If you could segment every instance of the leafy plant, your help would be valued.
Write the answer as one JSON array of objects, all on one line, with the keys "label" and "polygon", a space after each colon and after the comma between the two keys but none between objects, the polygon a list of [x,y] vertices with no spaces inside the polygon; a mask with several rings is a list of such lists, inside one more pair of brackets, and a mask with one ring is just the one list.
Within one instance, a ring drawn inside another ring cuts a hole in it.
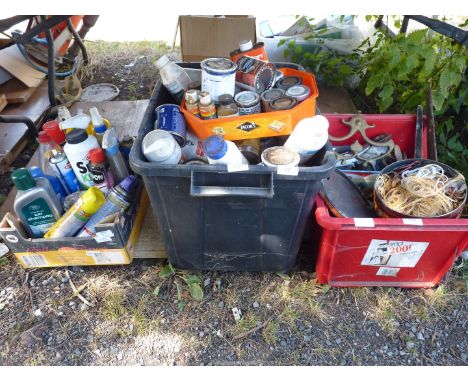
[{"label": "leafy plant", "polygon": [[199,302],[203,300],[204,294],[202,286],[201,287],[202,281],[198,275],[176,270],[169,262],[159,271],[159,276],[163,281],[154,288],[153,295],[157,298],[159,295],[162,287],[168,280],[172,280],[176,288],[177,294],[177,306],[179,311],[183,311],[186,305],[185,295],[183,285],[179,280],[183,280],[192,299]]}]

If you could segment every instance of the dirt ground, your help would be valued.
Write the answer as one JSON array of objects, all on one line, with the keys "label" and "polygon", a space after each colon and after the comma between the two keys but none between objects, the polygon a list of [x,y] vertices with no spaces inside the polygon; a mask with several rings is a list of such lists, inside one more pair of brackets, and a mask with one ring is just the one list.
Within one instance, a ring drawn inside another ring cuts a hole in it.
[{"label": "dirt ground", "polygon": [[[397,288],[369,288],[337,289],[316,285],[314,273],[298,270],[287,275],[271,273],[177,272],[171,276],[164,260],[135,260],[130,266],[80,267],[26,270],[20,267],[12,256],[0,260],[0,365],[468,365],[468,310],[467,287],[456,264],[438,288],[426,290],[408,290]],[[93,64],[83,75],[83,85],[110,81],[120,87],[119,99],[148,99],[157,78],[156,70],[151,64],[163,48],[162,44],[146,43],[88,43]],[[199,287],[190,290],[186,280],[194,280]],[[240,309],[241,319],[235,320],[232,308]],[[200,289],[204,295],[201,301],[196,301],[192,296],[200,297]]]}]

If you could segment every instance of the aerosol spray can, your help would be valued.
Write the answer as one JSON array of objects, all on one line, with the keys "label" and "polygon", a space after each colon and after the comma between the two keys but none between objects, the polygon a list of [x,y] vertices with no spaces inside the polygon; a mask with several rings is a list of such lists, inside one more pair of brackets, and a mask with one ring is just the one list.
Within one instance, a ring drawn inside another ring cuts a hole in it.
[{"label": "aerosol spray can", "polygon": [[65,187],[68,194],[74,193],[79,190],[79,183],[75,174],[67,157],[63,151],[52,149],[51,154],[49,158],[49,162],[52,169],[60,178],[64,187]]},{"label": "aerosol spray can", "polygon": [[78,237],[85,237],[94,236],[96,231],[95,226],[101,222],[106,218],[114,214],[122,211],[129,207],[132,201],[135,197],[135,191],[137,184],[136,176],[130,175],[117,185],[111,189],[106,198],[106,202],[91,218],[86,224],[78,235]]}]

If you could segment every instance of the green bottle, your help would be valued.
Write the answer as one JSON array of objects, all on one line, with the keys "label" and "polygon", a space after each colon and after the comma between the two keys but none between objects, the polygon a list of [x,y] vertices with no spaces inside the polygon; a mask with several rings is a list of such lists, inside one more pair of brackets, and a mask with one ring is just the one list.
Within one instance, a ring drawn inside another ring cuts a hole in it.
[{"label": "green bottle", "polygon": [[48,231],[60,217],[63,212],[63,208],[56,194],[50,191],[50,188],[44,179],[39,178],[34,179],[26,168],[21,168],[13,171],[11,177],[18,191],[14,203],[14,209],[31,238],[38,238],[43,237],[44,233]]}]

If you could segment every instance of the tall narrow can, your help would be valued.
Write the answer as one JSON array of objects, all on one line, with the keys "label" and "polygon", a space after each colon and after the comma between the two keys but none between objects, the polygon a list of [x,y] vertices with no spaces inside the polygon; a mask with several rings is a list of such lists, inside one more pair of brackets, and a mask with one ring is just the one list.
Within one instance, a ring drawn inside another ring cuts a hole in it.
[{"label": "tall narrow can", "polygon": [[186,123],[183,114],[182,114],[178,105],[168,104],[164,104],[159,106],[155,109],[157,124],[158,129],[168,131],[182,148],[186,144]]},{"label": "tall narrow can", "polygon": [[67,157],[63,151],[52,149],[51,154],[49,158],[49,162],[51,166],[54,171],[59,177],[68,194],[74,193],[80,189],[78,180],[75,174]]}]

